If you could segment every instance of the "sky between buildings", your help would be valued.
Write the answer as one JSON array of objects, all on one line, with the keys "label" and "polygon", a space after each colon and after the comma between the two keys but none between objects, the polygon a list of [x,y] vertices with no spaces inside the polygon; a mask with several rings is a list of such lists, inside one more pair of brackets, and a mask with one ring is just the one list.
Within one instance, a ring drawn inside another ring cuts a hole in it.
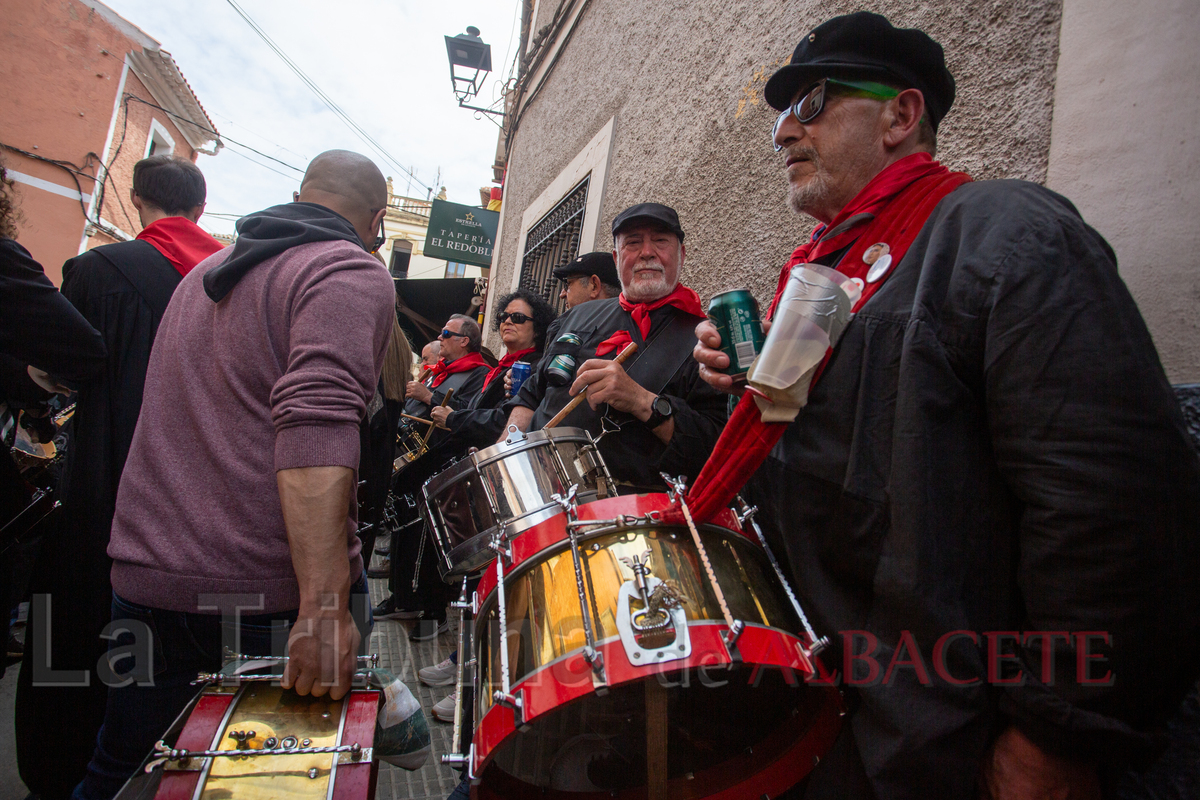
[{"label": "sky between buildings", "polygon": [[[238,4],[310,79],[377,142],[396,163],[371,149],[294,74],[226,0],[103,0],[110,7],[158,41],[170,52],[228,145],[215,157],[198,157],[208,185],[208,212],[200,224],[213,232],[231,233],[235,217],[292,199],[308,160],[322,151],[341,147],[371,156],[386,176],[392,176],[397,193],[423,198],[445,184],[451,201],[477,205],[480,187],[490,185],[498,128],[493,122],[458,107],[451,90],[444,35],[457,35],[473,24],[492,48],[493,71],[474,105],[488,106],[500,98],[500,88],[519,46],[519,0],[458,0],[452,3],[405,0],[237,0]],[[290,166],[283,165],[227,140],[232,139]],[[410,167],[418,180],[411,180],[400,167]]]}]

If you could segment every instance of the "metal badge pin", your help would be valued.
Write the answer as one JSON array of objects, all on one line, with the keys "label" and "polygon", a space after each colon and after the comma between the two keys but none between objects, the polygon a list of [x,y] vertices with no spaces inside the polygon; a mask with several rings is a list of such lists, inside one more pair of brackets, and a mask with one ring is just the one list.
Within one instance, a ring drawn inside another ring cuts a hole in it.
[{"label": "metal badge pin", "polygon": [[880,280],[887,272],[891,265],[892,261],[891,256],[886,254],[879,257],[871,266],[866,276],[867,283],[874,283]]}]

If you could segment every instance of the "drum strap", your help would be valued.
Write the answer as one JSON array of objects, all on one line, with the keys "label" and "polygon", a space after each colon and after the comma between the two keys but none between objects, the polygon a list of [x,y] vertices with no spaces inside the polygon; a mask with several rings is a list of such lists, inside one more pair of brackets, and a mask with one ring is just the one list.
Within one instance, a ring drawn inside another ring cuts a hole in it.
[{"label": "drum strap", "polygon": [[654,332],[626,366],[626,372],[635,382],[656,395],[660,394],[667,384],[691,355],[695,340],[695,327],[699,320],[688,314],[676,312],[669,321]]}]

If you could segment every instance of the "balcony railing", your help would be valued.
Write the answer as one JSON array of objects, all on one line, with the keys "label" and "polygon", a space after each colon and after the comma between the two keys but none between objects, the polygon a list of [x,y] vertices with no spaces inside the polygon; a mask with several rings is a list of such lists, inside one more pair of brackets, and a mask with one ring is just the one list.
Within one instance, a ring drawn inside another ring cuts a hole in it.
[{"label": "balcony railing", "polygon": [[423,217],[427,219],[430,215],[431,201],[398,196],[389,196],[388,203],[389,208],[395,211],[412,214]]}]

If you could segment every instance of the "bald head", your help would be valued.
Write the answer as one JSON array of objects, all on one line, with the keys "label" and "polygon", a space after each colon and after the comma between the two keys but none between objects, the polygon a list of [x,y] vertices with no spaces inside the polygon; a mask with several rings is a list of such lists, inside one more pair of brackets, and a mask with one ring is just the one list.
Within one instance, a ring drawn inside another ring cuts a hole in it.
[{"label": "bald head", "polygon": [[302,202],[314,203],[333,210],[351,222],[366,246],[373,242],[387,204],[387,185],[383,174],[370,159],[360,154],[344,150],[331,150],[320,154],[311,161],[304,176],[297,199]]}]

